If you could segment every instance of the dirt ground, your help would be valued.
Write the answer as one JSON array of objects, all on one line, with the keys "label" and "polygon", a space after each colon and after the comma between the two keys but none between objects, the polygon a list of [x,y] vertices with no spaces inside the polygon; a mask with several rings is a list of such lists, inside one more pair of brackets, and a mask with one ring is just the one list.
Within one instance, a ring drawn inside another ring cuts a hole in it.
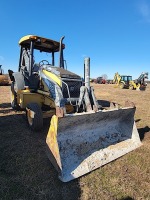
[{"label": "dirt ground", "polygon": [[63,183],[57,178],[57,173],[47,157],[45,151],[45,140],[49,125],[49,119],[44,119],[44,128],[41,132],[35,133],[28,128],[24,112],[16,112],[11,109],[10,102],[10,86],[0,86],[0,200],[23,200],[42,199],[55,200],[59,199],[66,200],[70,199],[93,200],[115,200],[133,200],[150,200],[150,85],[148,85],[146,91],[133,91],[126,89],[115,88],[114,85],[107,85],[93,84],[93,85],[97,99],[115,102],[124,105],[125,100],[129,100],[135,103],[136,107],[135,121],[143,145],[139,148],[112,162],[86,175],[67,183]]}]

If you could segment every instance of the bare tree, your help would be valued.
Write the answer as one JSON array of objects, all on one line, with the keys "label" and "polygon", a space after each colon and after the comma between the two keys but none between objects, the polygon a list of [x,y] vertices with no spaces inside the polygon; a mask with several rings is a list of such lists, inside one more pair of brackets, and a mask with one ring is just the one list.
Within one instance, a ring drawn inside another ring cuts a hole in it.
[{"label": "bare tree", "polygon": [[106,74],[102,74],[101,77],[106,80],[108,79],[108,76]]}]

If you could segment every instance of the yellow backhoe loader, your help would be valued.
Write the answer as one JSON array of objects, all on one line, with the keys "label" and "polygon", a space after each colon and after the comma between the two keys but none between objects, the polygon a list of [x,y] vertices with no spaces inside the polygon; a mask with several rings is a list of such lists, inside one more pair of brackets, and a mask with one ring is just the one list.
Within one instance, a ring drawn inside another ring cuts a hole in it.
[{"label": "yellow backhoe loader", "polygon": [[125,88],[129,88],[130,81],[132,81],[132,76],[122,75],[121,76],[118,72],[116,73],[115,73],[113,81],[113,83],[120,87],[121,89]]},{"label": "yellow backhoe loader", "polygon": [[120,87],[121,89],[125,88],[133,90],[136,89],[136,90],[140,90],[144,89],[147,85],[145,82],[145,79],[148,79],[148,72],[142,72],[139,77],[138,79],[134,80],[132,80],[132,76],[125,75],[121,75],[117,72],[118,73],[115,73],[113,81],[113,83]]},{"label": "yellow backhoe loader", "polygon": [[[11,103],[13,108],[18,110],[23,109],[25,110],[29,125],[34,130],[38,130],[42,129],[44,117],[50,117],[50,126],[46,138],[47,154],[50,160],[58,172],[59,179],[66,182],[79,177],[96,169],[118,158],[135,149],[141,145],[138,132],[134,121],[135,107],[133,104],[127,103],[124,108],[116,104],[110,103],[110,107],[106,108],[99,104],[94,94],[94,90],[90,85],[90,58],[85,58],[84,63],[84,80],[79,76],[65,69],[63,54],[65,47],[63,43],[64,36],[61,38],[59,42],[49,39],[33,35],[27,35],[20,39],[20,56],[18,73],[9,69],[9,74],[12,81],[11,89],[12,95],[12,99]],[[37,65],[35,61],[37,60],[36,53],[37,51],[39,54],[38,59],[43,59]],[[58,64],[54,63],[58,57]],[[46,57],[42,57],[43,52]]]},{"label": "yellow backhoe loader", "polygon": [[148,72],[142,72],[139,77],[135,80],[133,81],[132,79],[129,83],[129,89],[134,90],[132,89],[141,90],[145,90],[147,85],[146,81],[144,80],[148,79]]},{"label": "yellow backhoe loader", "polygon": [[2,69],[2,65],[0,65],[0,85],[9,85],[9,79],[8,75],[4,74],[4,70]]}]

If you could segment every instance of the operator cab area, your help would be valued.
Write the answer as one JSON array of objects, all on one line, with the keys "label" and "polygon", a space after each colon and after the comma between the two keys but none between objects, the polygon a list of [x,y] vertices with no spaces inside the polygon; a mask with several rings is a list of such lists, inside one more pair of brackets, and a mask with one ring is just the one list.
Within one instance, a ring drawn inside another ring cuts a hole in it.
[{"label": "operator cab area", "polygon": [[124,75],[121,76],[121,81],[128,82],[132,81],[132,76]]},{"label": "operator cab area", "polygon": [[[18,70],[19,72],[22,68],[23,70],[25,67],[31,76],[32,72],[36,72],[38,71],[40,67],[46,67],[55,66],[55,58],[56,56],[58,61],[58,52],[62,51],[60,57],[59,62],[58,64],[57,62],[57,66],[62,67],[64,68],[63,53],[62,49],[63,50],[65,47],[64,43],[63,45],[62,43],[61,48],[60,50],[60,42],[40,37],[39,36],[27,35],[20,39],[19,44],[21,46],[20,53],[19,69]],[[38,59],[39,61],[36,60]],[[57,52],[57,56],[56,54]],[[40,60],[41,58],[41,62]]]},{"label": "operator cab area", "polygon": [[[17,80],[16,82],[16,86],[17,90],[21,90],[27,87],[31,89],[36,90],[39,86],[39,74],[41,69],[44,68],[47,70],[51,71],[53,66],[57,65],[58,67],[63,68],[64,68],[63,50],[65,47],[65,45],[61,43],[64,37],[61,38],[59,42],[49,39],[33,35],[29,35],[22,37],[19,42],[20,48],[20,54],[18,72],[13,73],[13,71],[9,70],[10,79],[12,76],[12,81]],[[54,73],[55,71],[58,76],[60,74],[54,70],[53,71]],[[57,64],[56,62],[56,57],[58,62]]]}]

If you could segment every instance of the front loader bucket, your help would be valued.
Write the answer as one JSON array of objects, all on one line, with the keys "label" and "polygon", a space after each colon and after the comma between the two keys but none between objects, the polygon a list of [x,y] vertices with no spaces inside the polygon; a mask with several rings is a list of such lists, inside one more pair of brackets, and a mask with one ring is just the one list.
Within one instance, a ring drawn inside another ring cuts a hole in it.
[{"label": "front loader bucket", "polygon": [[141,143],[134,120],[135,108],[124,108],[122,109],[116,109],[104,111],[99,111],[95,113],[88,113],[68,114],[63,118],[59,118],[55,115],[52,117],[50,126],[46,141],[47,145],[47,150],[48,156],[50,160],[59,173],[59,177],[61,181],[66,182],[79,177],[101,166],[114,160],[135,149],[141,145]]}]

